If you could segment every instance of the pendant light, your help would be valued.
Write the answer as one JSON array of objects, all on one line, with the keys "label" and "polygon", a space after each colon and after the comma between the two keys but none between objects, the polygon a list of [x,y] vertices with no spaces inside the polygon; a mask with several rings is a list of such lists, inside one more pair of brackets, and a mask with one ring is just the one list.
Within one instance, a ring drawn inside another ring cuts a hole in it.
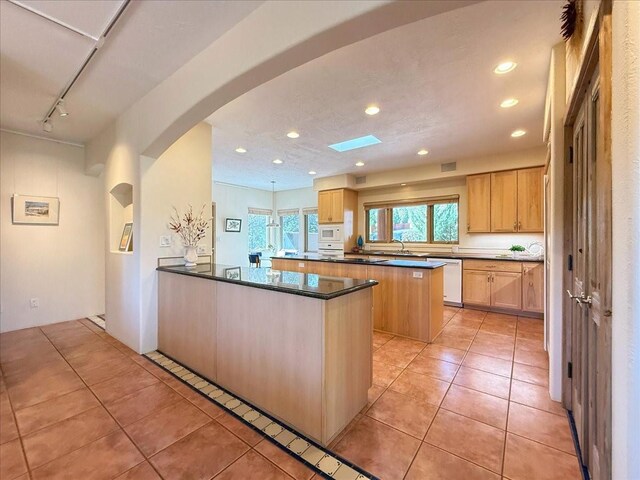
[{"label": "pendant light", "polygon": [[275,222],[273,214],[275,214],[275,181],[271,180],[272,188],[272,216],[269,222],[266,226],[272,228],[279,227],[279,223]]}]

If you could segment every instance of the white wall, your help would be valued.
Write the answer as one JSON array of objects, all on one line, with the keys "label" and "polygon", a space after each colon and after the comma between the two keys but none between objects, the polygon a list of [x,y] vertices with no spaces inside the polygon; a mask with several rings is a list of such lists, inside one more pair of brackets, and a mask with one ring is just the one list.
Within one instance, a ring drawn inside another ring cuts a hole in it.
[{"label": "white wall", "polygon": [[[513,244],[527,245],[534,241],[543,242],[543,234],[489,234],[467,233],[465,226],[467,222],[467,200],[466,177],[445,178],[451,174],[442,174],[432,173],[430,182],[400,186],[398,182],[407,179],[400,170],[386,173],[376,174],[372,181],[389,183],[393,180],[396,186],[369,190],[359,190],[358,195],[358,234],[365,238],[365,222],[364,203],[373,202],[450,195],[459,195],[459,241],[460,251],[505,251]],[[486,165],[484,171],[488,171],[515,168],[522,166],[544,165],[546,148],[538,148],[505,156],[494,157],[493,162]],[[444,251],[451,251],[451,246],[444,246],[411,244],[410,249],[418,251],[422,249],[433,252]],[[458,175],[468,169],[476,167],[466,166],[473,162],[465,161],[458,165]],[[393,245],[389,244],[390,249],[398,249],[397,244]],[[382,245],[376,243],[374,248],[378,249]],[[368,174],[366,183],[370,183]],[[472,173],[478,173],[475,169]]]},{"label": "white wall", "polygon": [[[305,245],[305,225],[304,216],[302,212],[303,208],[317,208],[318,200],[318,194],[312,187],[307,188],[297,189],[276,192],[275,197],[277,210],[296,208],[300,208],[299,217],[299,231],[300,231],[298,243],[300,252],[303,252]],[[282,239],[278,237],[278,246],[282,247]]]},{"label": "white wall", "polygon": [[[5,132],[0,132],[0,298],[2,306],[0,317],[0,332],[80,318],[105,312],[105,278],[103,240],[105,236],[104,223],[104,207],[102,201],[102,179],[84,175],[84,148]],[[11,198],[13,194],[60,197],[59,226],[12,225]],[[29,303],[31,298],[39,298],[39,309],[31,309]]]},{"label": "white wall", "polygon": [[[213,200],[216,204],[216,263],[220,264],[248,266],[248,207],[269,209],[273,209],[272,193],[268,191],[219,183],[214,183],[212,193]],[[241,233],[224,232],[225,218],[238,218],[242,220]]]},{"label": "white wall", "polygon": [[612,150],[612,376],[612,407],[613,421],[612,432],[613,468],[612,479],[640,479],[640,458],[638,446],[638,433],[640,429],[640,317],[640,51],[640,1],[613,1]]}]

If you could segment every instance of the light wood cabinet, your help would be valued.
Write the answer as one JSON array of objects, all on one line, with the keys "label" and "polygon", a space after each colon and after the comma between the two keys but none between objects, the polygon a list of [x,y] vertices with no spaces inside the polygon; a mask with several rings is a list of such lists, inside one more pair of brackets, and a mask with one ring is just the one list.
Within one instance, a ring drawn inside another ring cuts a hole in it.
[{"label": "light wood cabinet", "polygon": [[491,209],[491,174],[483,174],[481,175],[473,175],[467,177],[467,191],[468,195],[467,200],[468,209],[467,222],[467,231],[470,233],[482,233],[491,231],[490,213]]},{"label": "light wood cabinet", "polygon": [[531,233],[544,231],[543,204],[543,183],[544,167],[522,169],[496,172],[478,175],[467,176],[467,201],[468,205],[467,232],[472,233],[512,233],[516,232]]},{"label": "light wood cabinet", "polygon": [[518,232],[542,232],[544,227],[543,208],[543,179],[544,171],[543,167],[537,168],[518,170]]},{"label": "light wood cabinet", "polygon": [[463,273],[463,302],[481,306],[490,306],[491,300],[490,277],[491,273],[482,271],[470,270],[465,270]]},{"label": "light wood cabinet", "polygon": [[491,172],[491,232],[517,232],[517,227],[518,184],[518,178],[517,171]]},{"label": "light wood cabinet", "polygon": [[344,189],[334,190],[322,191],[318,193],[318,220],[320,224],[343,223],[344,221]]},{"label": "light wood cabinet", "polygon": [[544,308],[544,269],[543,264],[537,263],[523,263],[522,278],[522,310],[529,312],[533,312],[542,313]]},{"label": "light wood cabinet", "polygon": [[491,306],[497,308],[506,309],[521,310],[521,290],[522,274],[511,272],[491,272]]}]

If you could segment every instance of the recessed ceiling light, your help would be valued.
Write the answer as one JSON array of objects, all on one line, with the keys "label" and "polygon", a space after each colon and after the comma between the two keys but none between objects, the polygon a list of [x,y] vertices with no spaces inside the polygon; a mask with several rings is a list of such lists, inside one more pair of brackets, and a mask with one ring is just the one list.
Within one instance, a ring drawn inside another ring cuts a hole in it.
[{"label": "recessed ceiling light", "polygon": [[355,166],[361,167],[365,165],[364,162],[360,161],[359,161],[355,163]]},{"label": "recessed ceiling light", "polygon": [[494,72],[494,73],[499,74],[505,74],[515,69],[517,65],[518,64],[512,61],[507,61],[501,63],[495,67]]},{"label": "recessed ceiling light", "polygon": [[234,150],[238,153],[245,153],[248,151],[242,147],[239,147]]},{"label": "recessed ceiling light", "polygon": [[294,131],[291,131],[287,133],[287,137],[294,139],[299,137],[300,136],[298,132]]},{"label": "recessed ceiling light", "polygon": [[408,184],[405,183],[401,183],[401,186],[405,186]]},{"label": "recessed ceiling light", "polygon": [[370,105],[365,109],[365,113],[372,116],[377,114],[380,112],[380,108],[374,105]]},{"label": "recessed ceiling light", "polygon": [[517,129],[519,130],[516,130],[511,133],[511,137],[513,137],[515,138],[524,136],[526,133],[526,131],[521,129]]},{"label": "recessed ceiling light", "polygon": [[424,149],[422,149],[418,151],[417,154],[421,156],[427,155],[429,153],[428,150]]},{"label": "recessed ceiling light", "polygon": [[317,172],[312,170],[313,171],[309,171],[308,174],[311,175],[316,175]]},{"label": "recessed ceiling light", "polygon": [[273,163],[276,164],[282,164],[283,162],[283,161],[279,159],[277,159],[273,160]]},{"label": "recessed ceiling light", "polygon": [[514,98],[510,98],[502,101],[500,105],[503,108],[510,108],[518,104],[520,102],[516,99]]}]

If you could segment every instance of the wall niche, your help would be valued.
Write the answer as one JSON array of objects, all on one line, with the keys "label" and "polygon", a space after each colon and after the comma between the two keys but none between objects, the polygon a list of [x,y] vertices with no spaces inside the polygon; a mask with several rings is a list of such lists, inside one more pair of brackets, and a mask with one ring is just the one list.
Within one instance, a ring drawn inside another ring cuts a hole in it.
[{"label": "wall niche", "polygon": [[133,221],[133,186],[128,183],[120,183],[111,189],[109,199],[109,243],[111,253],[131,254],[133,251],[133,237],[130,243],[127,251],[121,251],[119,247],[125,225]]}]

